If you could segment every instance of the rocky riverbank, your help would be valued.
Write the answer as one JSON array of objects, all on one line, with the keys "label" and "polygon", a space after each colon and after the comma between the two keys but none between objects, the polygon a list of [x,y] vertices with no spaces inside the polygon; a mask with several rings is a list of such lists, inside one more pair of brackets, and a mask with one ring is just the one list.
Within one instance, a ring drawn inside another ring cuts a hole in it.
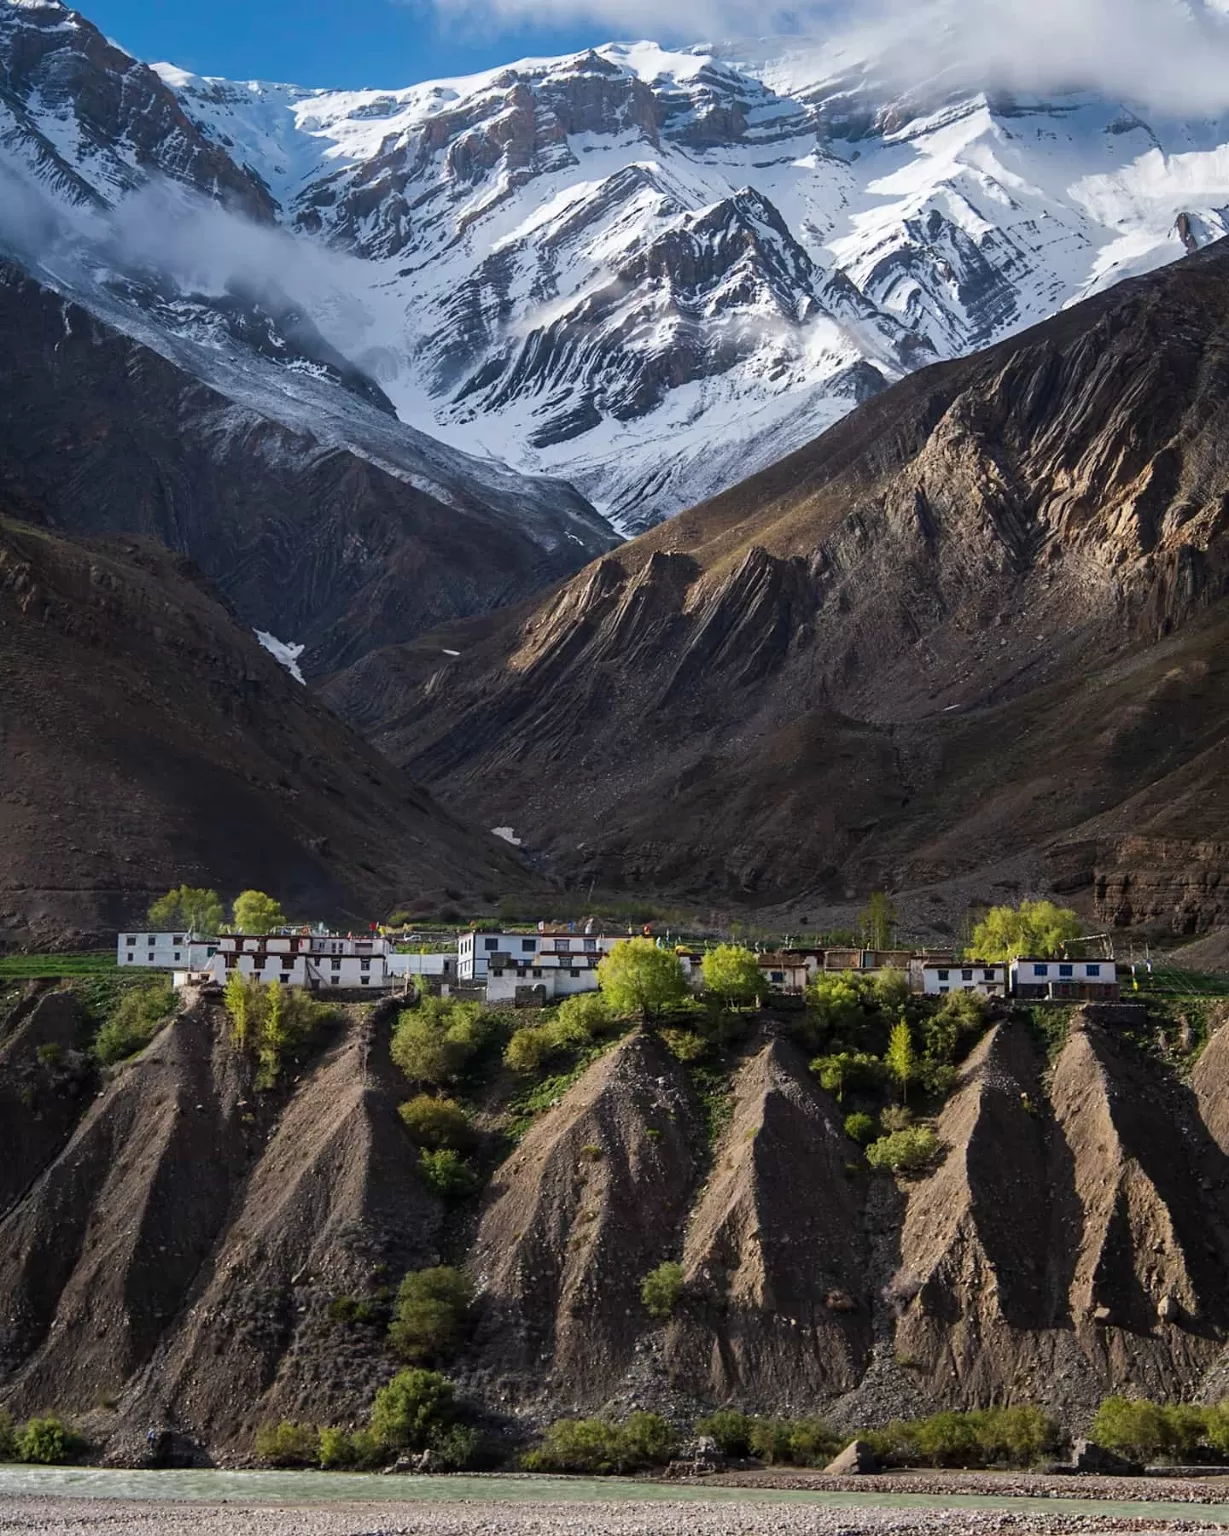
[{"label": "rocky riverbank", "polygon": [[1113,1536],[1117,1533],[1211,1531],[1223,1528],[1195,1520],[1163,1521],[1129,1518],[986,1509],[944,1509],[831,1508],[774,1502],[722,1503],[581,1502],[544,1505],[467,1501],[450,1504],[387,1503],[320,1507],[272,1507],[28,1498],[0,1499],[0,1528],[9,1536],[114,1536],[119,1528],[128,1536],[361,1536],[768,1536],[965,1536],[1025,1532],[1046,1536]]}]

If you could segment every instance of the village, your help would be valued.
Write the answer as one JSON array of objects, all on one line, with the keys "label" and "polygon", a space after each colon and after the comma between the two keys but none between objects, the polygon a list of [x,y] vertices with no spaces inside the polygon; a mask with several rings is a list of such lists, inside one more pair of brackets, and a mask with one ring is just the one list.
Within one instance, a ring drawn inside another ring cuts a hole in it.
[{"label": "village", "polygon": [[[413,990],[500,1007],[536,1007],[598,989],[601,959],[630,937],[590,919],[562,924],[539,923],[537,931],[490,931],[474,927],[456,934],[455,947],[434,935],[435,949],[407,944],[402,936],[374,929],[365,933],[339,933],[322,926],[281,927],[268,933],[225,932],[206,936],[189,931],[124,931],[117,936],[117,966],[170,973],[177,989],[189,984],[224,985],[236,970],[246,979],[318,992],[383,994]],[[1119,967],[1113,958],[1018,957],[1007,962],[965,959],[955,951],[831,947],[793,947],[755,952],[765,993],[800,998],[822,973],[854,973],[869,979],[884,973],[904,974],[914,994],[935,997],[962,992],[1031,1002],[1116,1001],[1120,991]],[[702,989],[705,947],[656,937],[657,947],[671,949],[691,989]]]}]

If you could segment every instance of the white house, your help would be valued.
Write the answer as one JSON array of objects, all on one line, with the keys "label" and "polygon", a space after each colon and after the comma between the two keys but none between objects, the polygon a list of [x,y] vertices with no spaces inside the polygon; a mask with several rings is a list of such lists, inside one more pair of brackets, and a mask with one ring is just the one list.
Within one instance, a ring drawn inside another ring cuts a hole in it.
[{"label": "white house", "polygon": [[481,982],[488,977],[493,957],[499,957],[501,970],[524,967],[541,969],[537,956],[554,956],[548,963],[554,966],[559,956],[576,957],[576,969],[584,969],[582,962],[587,957],[601,957],[622,940],[619,936],[579,933],[567,929],[541,928],[538,934],[512,933],[486,933],[473,930],[458,937],[457,980],[464,982]]},{"label": "white house", "polygon": [[204,969],[214,952],[218,941],[211,938],[200,938],[182,930],[178,932],[121,932],[117,939],[117,965],[122,968],[133,967],[175,971]]},{"label": "white house", "polygon": [[945,960],[941,962],[927,961],[921,966],[922,990],[926,996],[935,996],[955,992],[975,992],[985,996],[1004,996],[1007,989],[1007,968],[1005,964],[979,961],[955,962]]},{"label": "white house", "polygon": [[1016,997],[1026,1000],[1055,1000],[1114,1001],[1120,996],[1116,962],[1112,960],[1082,960],[1018,958],[1012,961],[1010,969],[1011,989]]}]

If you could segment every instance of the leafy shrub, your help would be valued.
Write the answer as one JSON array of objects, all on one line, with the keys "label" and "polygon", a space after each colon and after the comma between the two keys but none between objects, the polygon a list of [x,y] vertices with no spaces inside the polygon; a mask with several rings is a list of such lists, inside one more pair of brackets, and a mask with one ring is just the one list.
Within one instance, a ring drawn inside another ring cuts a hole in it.
[{"label": "leafy shrub", "polygon": [[612,1012],[604,997],[598,993],[583,993],[563,1000],[553,1016],[540,1023],[515,1030],[504,1055],[506,1064],[515,1071],[528,1075],[536,1075],[548,1060],[567,1051],[580,1050],[621,1031],[625,1026]]},{"label": "leafy shrub", "polygon": [[1059,1432],[1057,1423],[1036,1407],[1026,1406],[940,1413],[915,1421],[895,1421],[882,1430],[868,1432],[865,1436],[884,1460],[901,1464],[935,1466],[1031,1465],[1055,1449]]},{"label": "leafy shrub", "polygon": [[465,1471],[479,1464],[483,1457],[483,1439],[480,1431],[471,1425],[453,1424],[432,1438],[430,1447],[439,1461],[441,1471]]},{"label": "leafy shrub", "polygon": [[677,1450],[677,1436],[667,1421],[653,1413],[636,1413],[623,1425],[600,1419],[559,1419],[547,1428],[538,1446],[524,1457],[524,1464],[528,1470],[535,1471],[607,1475],[668,1462]]},{"label": "leafy shrub", "polygon": [[488,1037],[490,1021],[484,1021],[480,1004],[459,1002],[424,996],[415,1008],[402,1012],[394,1032],[391,1050],[393,1060],[411,1081],[437,1086],[456,1081]]},{"label": "leafy shrub", "polygon": [[231,1037],[237,1048],[254,1052],[258,1063],[255,1085],[259,1090],[269,1090],[277,1082],[285,1056],[298,1054],[309,1044],[319,1029],[336,1016],[332,1007],[313,999],[305,989],[284,987],[278,982],[265,984],[254,978],[247,978],[237,969],[232,971],[225,988],[224,1001],[231,1023]]},{"label": "leafy shrub", "polygon": [[305,1467],[317,1465],[321,1454],[321,1432],[313,1425],[283,1419],[278,1423],[265,1423],[257,1430],[255,1438],[255,1452],[263,1460],[277,1467]]},{"label": "leafy shrub", "polygon": [[708,1042],[699,1034],[689,1030],[667,1027],[659,1031],[662,1042],[677,1059],[685,1064],[690,1064],[700,1059],[708,1050]]},{"label": "leafy shrub", "polygon": [[437,1151],[424,1151],[419,1154],[419,1175],[428,1188],[445,1200],[462,1200],[475,1193],[479,1186],[479,1179],[472,1167],[452,1148],[443,1148]]},{"label": "leafy shrub", "polygon": [[852,1140],[864,1146],[875,1139],[878,1128],[875,1118],[870,1114],[863,1112],[855,1112],[845,1117],[844,1126],[846,1135]]},{"label": "leafy shrub", "polygon": [[524,1465],[530,1471],[608,1475],[625,1470],[623,1437],[619,1426],[601,1419],[560,1419],[548,1426],[538,1446],[523,1458]]},{"label": "leafy shrub", "polygon": [[748,1439],[752,1455],[772,1464],[780,1463],[801,1466],[825,1466],[847,1442],[822,1419],[756,1419],[752,1422]]},{"label": "leafy shrub", "polygon": [[749,1453],[751,1432],[755,1421],[747,1415],[732,1409],[720,1409],[694,1423],[694,1428],[697,1435],[711,1438],[723,1454],[732,1457],[743,1457]]},{"label": "leafy shrub", "polygon": [[940,1151],[940,1143],[934,1132],[926,1127],[916,1127],[894,1132],[871,1143],[866,1149],[867,1160],[873,1168],[884,1171],[899,1172],[915,1172],[925,1169],[933,1163]]},{"label": "leafy shrub", "polygon": [[847,1090],[878,1086],[885,1080],[886,1070],[881,1062],[873,1056],[862,1052],[843,1051],[832,1055],[816,1057],[810,1064],[824,1090],[841,1102]]},{"label": "leafy shrub", "polygon": [[140,1051],[150,1042],[175,1011],[176,995],[170,984],[160,978],[122,993],[94,1038],[93,1052],[100,1065],[111,1065]]},{"label": "leafy shrub", "polygon": [[1187,1458],[1204,1442],[1219,1450],[1229,1450],[1229,1416],[1223,1403],[1210,1408],[1192,1404],[1161,1405],[1150,1401],[1113,1395],[1103,1400],[1091,1426],[1090,1437],[1100,1446],[1136,1461],[1144,1462],[1160,1457]]},{"label": "leafy shrub", "polygon": [[53,1465],[68,1461],[83,1448],[84,1442],[55,1415],[30,1418],[14,1435],[14,1449],[17,1460],[25,1463]]},{"label": "leafy shrub", "polygon": [[451,1148],[456,1151],[464,1151],[473,1146],[475,1135],[471,1119],[465,1108],[455,1100],[422,1094],[400,1105],[398,1112],[412,1140],[420,1147],[431,1149]]},{"label": "leafy shrub", "polygon": [[401,1283],[389,1335],[394,1348],[401,1357],[413,1363],[446,1359],[456,1354],[463,1344],[468,1330],[474,1296],[472,1283],[462,1271],[446,1266],[436,1266],[407,1274]]},{"label": "leafy shrub", "polygon": [[420,1368],[402,1370],[385,1386],[376,1393],[371,1415],[371,1432],[382,1446],[393,1449],[424,1450],[434,1435],[443,1431],[455,1418],[455,1390],[452,1383],[440,1373]]},{"label": "leafy shrub", "polygon": [[668,1261],[658,1266],[643,1279],[640,1290],[641,1302],[651,1317],[663,1321],[672,1316],[683,1296],[685,1289],[684,1271],[680,1263]]},{"label": "leafy shrub", "polygon": [[559,1050],[559,1044],[549,1028],[543,1024],[521,1028],[514,1032],[505,1051],[505,1062],[513,1071],[527,1075],[537,1075],[547,1060]]},{"label": "leafy shrub", "polygon": [[378,1321],[383,1309],[377,1302],[346,1295],[332,1298],[328,1307],[328,1314],[331,1320],[351,1324],[368,1324]]},{"label": "leafy shrub", "polygon": [[885,1133],[891,1133],[905,1130],[912,1126],[914,1117],[912,1111],[906,1106],[893,1104],[884,1107],[880,1116],[880,1123]]}]

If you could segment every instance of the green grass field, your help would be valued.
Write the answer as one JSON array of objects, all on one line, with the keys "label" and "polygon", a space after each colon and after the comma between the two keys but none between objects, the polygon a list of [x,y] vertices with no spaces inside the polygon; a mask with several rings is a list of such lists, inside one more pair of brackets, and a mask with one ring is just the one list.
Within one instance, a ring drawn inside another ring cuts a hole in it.
[{"label": "green grass field", "polygon": [[86,954],[0,955],[0,980],[15,980],[69,977],[103,974],[117,970],[115,954],[107,952],[95,952]]},{"label": "green grass field", "polygon": [[1229,997],[1229,973],[1201,972],[1154,963],[1151,973],[1146,972],[1142,965],[1137,965],[1138,994],[1133,989],[1129,965],[1121,965],[1119,976],[1123,1000],[1129,1000],[1134,996],[1158,995],[1168,997],[1214,998]]}]

